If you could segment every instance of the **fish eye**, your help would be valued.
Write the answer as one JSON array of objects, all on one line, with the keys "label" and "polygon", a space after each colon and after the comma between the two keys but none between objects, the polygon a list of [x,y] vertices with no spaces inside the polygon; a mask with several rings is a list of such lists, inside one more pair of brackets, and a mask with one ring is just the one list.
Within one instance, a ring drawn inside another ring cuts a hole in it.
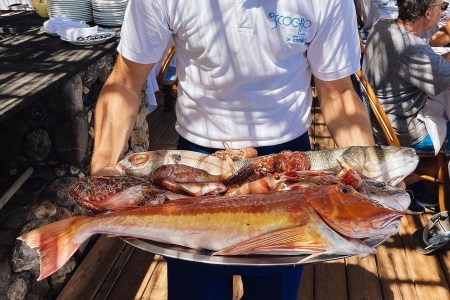
[{"label": "fish eye", "polygon": [[348,188],[341,188],[341,192],[344,194],[351,194],[351,190]]},{"label": "fish eye", "polygon": [[130,159],[130,161],[133,165],[137,166],[141,165],[147,162],[148,156],[144,154],[135,154],[137,155],[133,155]]}]

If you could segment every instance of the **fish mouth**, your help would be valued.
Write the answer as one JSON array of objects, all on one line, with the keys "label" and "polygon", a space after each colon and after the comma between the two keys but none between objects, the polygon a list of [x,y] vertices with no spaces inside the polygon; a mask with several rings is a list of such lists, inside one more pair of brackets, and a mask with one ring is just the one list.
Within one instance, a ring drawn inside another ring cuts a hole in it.
[{"label": "fish mouth", "polygon": [[403,190],[390,185],[383,182],[374,181],[370,180],[364,180],[362,186],[356,189],[357,191],[368,198],[373,202],[389,208],[395,210],[404,212],[407,209],[411,202],[410,196],[407,192]]},{"label": "fish mouth", "polygon": [[398,225],[398,221],[400,221],[404,215],[404,213],[399,212],[399,214],[385,221],[381,226],[381,228],[385,228],[389,226],[395,222],[397,222]]},{"label": "fish mouth", "polygon": [[394,216],[393,217],[386,220],[382,221],[381,219],[379,223],[374,223],[374,232],[376,232],[376,234],[364,238],[369,239],[385,238],[387,237],[396,234],[399,230],[401,224],[401,220],[405,213],[401,213],[401,214]]}]

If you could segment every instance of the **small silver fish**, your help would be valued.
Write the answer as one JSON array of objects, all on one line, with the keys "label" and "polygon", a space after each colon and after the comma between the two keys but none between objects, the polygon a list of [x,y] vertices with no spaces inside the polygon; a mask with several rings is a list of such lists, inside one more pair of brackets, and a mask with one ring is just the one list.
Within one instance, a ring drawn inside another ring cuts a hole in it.
[{"label": "small silver fish", "polygon": [[149,177],[155,170],[164,165],[179,164],[201,169],[212,175],[224,175],[231,174],[242,167],[248,164],[252,159],[249,159],[234,161],[232,165],[228,161],[213,155],[204,154],[197,152],[185,150],[159,150],[155,151],[152,151],[133,153],[127,156],[116,164],[116,168],[121,175],[130,175],[140,177]]},{"label": "small silver fish", "polygon": [[[309,160],[309,170],[325,170],[336,172],[342,170],[341,162],[344,161],[365,178],[388,183],[395,186],[416,169],[419,159],[414,149],[405,147],[385,146],[355,146],[343,148],[303,152]],[[155,170],[163,165],[172,164],[181,164],[202,169],[213,175],[222,175],[224,180],[233,177],[244,177],[238,172],[243,168],[242,172],[248,173],[248,169],[258,161],[267,160],[271,155],[233,161],[233,163],[215,156],[184,150],[158,150],[131,154],[124,158],[116,165],[116,169],[123,175],[131,175],[141,177],[148,177]]]},{"label": "small silver fish", "polygon": [[303,152],[310,158],[311,170],[327,170],[335,172],[342,169],[341,160],[350,165],[352,169],[356,170],[360,175],[366,178],[386,183],[395,186],[416,169],[419,159],[414,149],[406,147],[384,146],[353,146],[353,147],[330,149],[332,150],[323,150]]}]

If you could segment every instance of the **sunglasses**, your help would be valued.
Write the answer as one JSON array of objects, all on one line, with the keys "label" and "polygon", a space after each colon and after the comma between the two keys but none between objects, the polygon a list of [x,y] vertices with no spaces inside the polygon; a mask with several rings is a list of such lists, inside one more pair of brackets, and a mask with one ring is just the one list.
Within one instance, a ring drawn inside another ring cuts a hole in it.
[{"label": "sunglasses", "polygon": [[432,5],[429,7],[439,6],[440,6],[440,7],[442,11],[446,11],[449,5],[449,3],[448,2],[444,2],[441,4]]}]

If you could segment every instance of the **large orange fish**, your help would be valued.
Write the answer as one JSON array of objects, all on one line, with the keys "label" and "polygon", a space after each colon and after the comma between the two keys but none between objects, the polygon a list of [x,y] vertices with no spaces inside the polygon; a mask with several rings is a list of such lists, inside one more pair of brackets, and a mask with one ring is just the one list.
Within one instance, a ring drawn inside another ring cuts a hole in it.
[{"label": "large orange fish", "polygon": [[[140,238],[198,249],[208,249],[214,251],[219,255],[262,254],[272,255],[295,254],[309,254],[313,257],[323,254],[351,255],[355,254],[366,255],[376,250],[357,239],[351,239],[339,234],[329,226],[327,222],[347,222],[353,226],[357,221],[359,230],[373,230],[377,226],[386,226],[387,222],[380,222],[379,213],[380,207],[374,206],[361,218],[350,220],[351,216],[358,216],[359,210],[343,216],[331,210],[322,210],[321,214],[331,213],[325,222],[307,200],[323,201],[335,205],[337,197],[342,204],[363,201],[367,202],[365,198],[351,187],[340,184],[323,186],[312,184],[304,184],[303,189],[262,194],[211,197],[207,196],[179,199],[164,204],[92,217],[82,216],[72,217],[34,230],[19,237],[23,241],[29,246],[37,249],[40,255],[41,269],[39,280],[48,276],[60,268],[74,253],[82,243],[94,234],[104,234]],[[393,210],[384,210],[386,220],[399,217],[403,213]],[[351,205],[345,210],[360,209],[359,205]]]}]

